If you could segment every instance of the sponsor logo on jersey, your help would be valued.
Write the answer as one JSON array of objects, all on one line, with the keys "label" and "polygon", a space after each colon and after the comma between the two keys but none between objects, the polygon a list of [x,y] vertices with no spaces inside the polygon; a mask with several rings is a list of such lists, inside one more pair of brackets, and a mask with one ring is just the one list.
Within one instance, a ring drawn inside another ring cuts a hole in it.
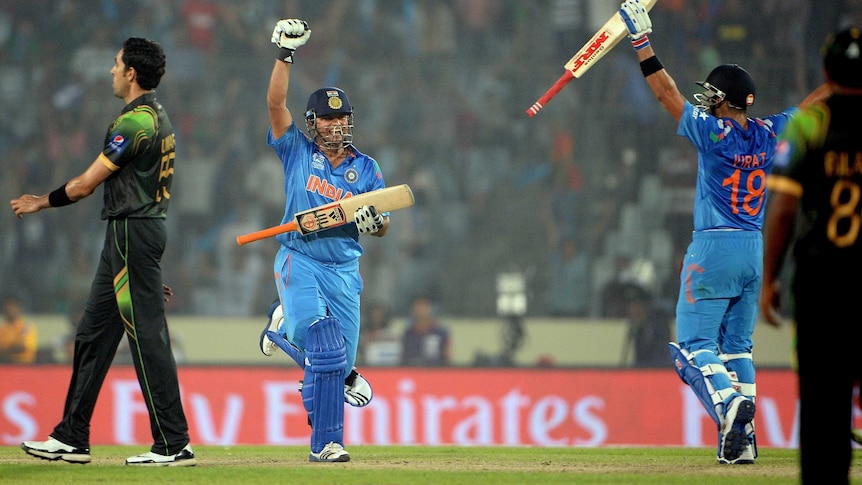
[{"label": "sponsor logo on jersey", "polygon": [[109,147],[114,151],[120,151],[126,142],[125,138],[119,134],[115,134],[109,143]]}]

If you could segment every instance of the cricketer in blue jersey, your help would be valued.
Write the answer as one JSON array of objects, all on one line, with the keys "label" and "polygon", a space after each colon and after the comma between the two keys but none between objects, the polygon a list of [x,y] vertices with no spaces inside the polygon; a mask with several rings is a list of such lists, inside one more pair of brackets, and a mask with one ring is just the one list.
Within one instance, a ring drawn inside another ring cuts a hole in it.
[{"label": "cricketer in blue jersey", "polygon": [[[305,370],[300,392],[312,428],[309,460],[313,462],[346,462],[351,458],[344,448],[343,430],[344,403],[348,398],[360,331],[360,295],[364,286],[359,271],[359,259],[363,252],[358,238],[364,234],[384,236],[389,228],[389,214],[377,212],[374,207],[364,206],[349,216],[356,222],[305,236],[293,231],[276,236],[280,246],[274,261],[274,274],[283,316],[266,334],[269,340],[277,344]],[[384,177],[376,161],[353,146],[353,109],[344,91],[335,87],[324,87],[310,94],[301,129],[286,106],[286,100],[294,51],[308,40],[311,32],[306,22],[298,19],[285,19],[277,23],[270,40],[278,47],[278,56],[272,71],[267,93],[267,103],[271,125],[266,140],[283,164],[286,200],[283,222],[291,221],[295,213],[348,197],[386,187]],[[370,386],[369,393],[360,406],[370,401]]]},{"label": "cricketer in blue jersey", "polygon": [[[669,345],[674,366],[681,379],[689,385],[718,427],[717,459],[721,464],[752,464],[757,456],[754,428],[756,386],[752,336],[757,318],[763,271],[763,244],[761,230],[764,216],[766,180],[776,153],[777,137],[797,107],[765,118],[748,118],[747,109],[755,101],[755,85],[749,73],[736,64],[724,64],[715,68],[700,85],[704,91],[694,95],[699,105],[694,106],[680,93],[675,82],[656,56],[647,36],[652,30],[652,22],[644,5],[639,0],[629,0],[621,4],[620,13],[626,24],[644,76],[650,88],[666,110],[679,122],[676,134],[686,137],[698,150],[698,166],[694,207],[694,231],[680,270],[680,287],[676,310],[677,342]],[[800,106],[814,101],[820,94],[814,91]]]}]

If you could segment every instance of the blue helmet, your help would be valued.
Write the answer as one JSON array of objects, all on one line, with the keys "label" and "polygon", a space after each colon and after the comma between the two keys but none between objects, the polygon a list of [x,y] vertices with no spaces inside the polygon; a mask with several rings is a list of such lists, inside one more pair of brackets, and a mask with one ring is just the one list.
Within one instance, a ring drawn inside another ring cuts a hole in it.
[{"label": "blue helmet", "polygon": [[331,115],[339,115],[352,114],[352,107],[345,92],[337,87],[324,87],[313,92],[308,99],[306,111],[305,115],[306,119]]},{"label": "blue helmet", "polygon": [[[307,131],[310,137],[324,148],[331,149],[340,149],[352,144],[353,132],[353,108],[345,92],[337,87],[324,87],[313,92],[309,97],[305,114]],[[348,115],[347,125],[340,133],[341,137],[337,140],[330,140],[333,134],[321,135],[317,127],[317,118],[332,116],[343,116]]]}]

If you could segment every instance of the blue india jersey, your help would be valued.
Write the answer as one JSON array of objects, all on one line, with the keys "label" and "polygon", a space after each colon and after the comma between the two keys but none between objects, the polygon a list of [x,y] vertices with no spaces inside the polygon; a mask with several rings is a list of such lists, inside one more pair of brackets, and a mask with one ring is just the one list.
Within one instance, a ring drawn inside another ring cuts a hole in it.
[{"label": "blue india jersey", "polygon": [[747,131],[734,121],[726,118],[717,118],[686,101],[678,127],[677,134],[690,140],[698,150],[698,173],[694,206],[694,231],[714,229],[734,229],[760,231],[763,223],[766,192],[766,177],[771,169],[776,152],[777,138],[797,108],[791,108],[781,113],[762,118],[749,118]]},{"label": "blue india jersey", "polygon": [[[267,144],[273,148],[283,164],[286,199],[283,223],[292,222],[295,213],[306,210],[351,196],[385,187],[383,175],[376,161],[351,146],[353,153],[337,167],[333,168],[321,150],[293,123],[282,137],[274,139],[270,126],[267,136]],[[343,263],[355,260],[361,256],[362,250],[355,224],[350,223],[344,225],[305,236],[295,231],[280,234],[276,238],[281,245],[321,262]]]}]

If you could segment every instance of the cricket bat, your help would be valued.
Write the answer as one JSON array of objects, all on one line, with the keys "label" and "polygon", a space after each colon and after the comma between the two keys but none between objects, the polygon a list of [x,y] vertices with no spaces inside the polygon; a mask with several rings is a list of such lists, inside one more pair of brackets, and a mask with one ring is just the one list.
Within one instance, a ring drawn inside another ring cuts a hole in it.
[{"label": "cricket bat", "polygon": [[[619,41],[628,36],[628,30],[618,10],[581,48],[564,66],[565,72],[544,95],[529,108],[526,112],[530,117],[534,117],[561,89],[573,79],[582,77],[594,64],[608,53]],[[648,12],[658,0],[641,0]]]},{"label": "cricket bat", "polygon": [[411,188],[406,183],[344,198],[337,201],[296,213],[292,221],[280,225],[238,236],[236,240],[238,245],[242,245],[291,231],[297,231],[304,235],[310,234],[340,226],[354,222],[353,215],[356,209],[366,205],[373,206],[380,213],[411,207],[415,201]]}]

